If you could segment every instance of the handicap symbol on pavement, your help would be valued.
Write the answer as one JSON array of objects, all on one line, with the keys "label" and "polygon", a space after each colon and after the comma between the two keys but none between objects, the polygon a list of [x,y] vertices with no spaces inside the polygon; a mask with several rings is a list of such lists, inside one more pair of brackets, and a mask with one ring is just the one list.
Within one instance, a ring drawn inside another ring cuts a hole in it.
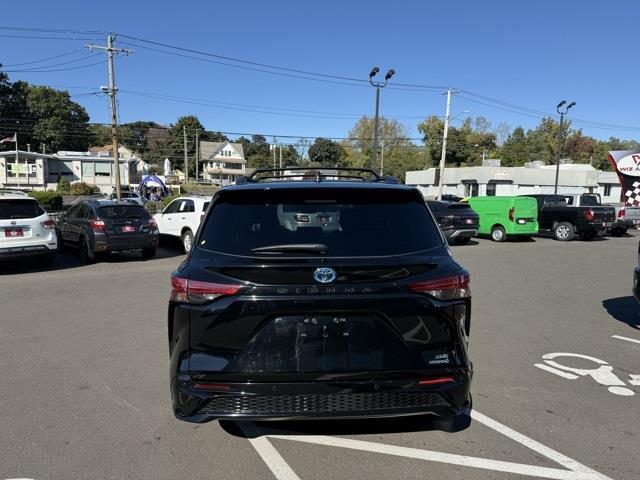
[{"label": "handicap symbol on pavement", "polygon": [[[542,356],[544,363],[537,363],[533,365],[538,368],[555,374],[565,379],[574,380],[582,376],[591,376],[597,383],[607,387],[609,392],[615,395],[624,396],[631,396],[636,395],[634,391],[626,387],[627,383],[632,386],[640,386],[640,374],[630,374],[629,378],[626,383],[615,374],[613,372],[613,367],[603,360],[593,357],[585,355],[573,353],[549,353]],[[562,357],[576,358],[589,361],[596,364],[595,368],[588,369],[569,367],[554,360]]]}]

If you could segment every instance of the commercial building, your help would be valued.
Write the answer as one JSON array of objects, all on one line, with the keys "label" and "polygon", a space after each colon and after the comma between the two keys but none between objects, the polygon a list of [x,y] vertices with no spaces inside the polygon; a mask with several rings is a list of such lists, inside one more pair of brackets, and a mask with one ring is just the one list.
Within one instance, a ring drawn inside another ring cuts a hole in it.
[{"label": "commercial building", "polygon": [[232,143],[227,141],[221,142],[217,142],[199,141],[199,160],[203,179],[222,185],[226,185],[234,183],[237,178],[246,174],[246,162],[244,155],[242,144],[238,143]]},{"label": "commercial building", "polygon": [[[544,165],[539,162],[532,162],[522,167],[501,167],[498,160],[487,160],[484,165],[472,167],[445,168],[443,194],[451,194],[461,196],[500,196],[554,193],[556,169],[555,165]],[[560,165],[558,185],[558,194],[600,193],[603,202],[620,202],[621,188],[617,175],[613,172],[600,171],[587,164],[575,164],[565,163]],[[436,167],[419,171],[407,171],[405,184],[417,186],[425,196],[436,197],[438,192],[439,171]]]},{"label": "commercial building", "polygon": [[[114,183],[114,171],[113,158],[109,154],[102,153],[62,151],[52,154],[46,154],[17,150],[0,152],[0,187],[39,190],[55,189],[58,182],[61,178],[65,178],[71,183],[81,181],[97,187],[103,192],[111,193]],[[119,158],[121,185],[135,184],[140,180],[136,169],[138,158]]]}]

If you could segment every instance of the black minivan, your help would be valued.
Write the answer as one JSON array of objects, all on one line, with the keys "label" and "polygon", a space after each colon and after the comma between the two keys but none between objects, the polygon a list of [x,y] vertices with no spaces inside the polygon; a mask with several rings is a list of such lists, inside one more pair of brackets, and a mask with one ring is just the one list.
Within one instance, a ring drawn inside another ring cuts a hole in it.
[{"label": "black minivan", "polygon": [[218,418],[253,420],[377,417],[433,413],[451,419],[470,411],[472,367],[467,350],[470,321],[469,273],[452,259],[447,244],[419,191],[369,170],[338,169],[300,173],[290,170],[260,170],[215,194],[188,258],[172,275],[168,322],[172,400],[175,415],[184,421],[203,422]]}]

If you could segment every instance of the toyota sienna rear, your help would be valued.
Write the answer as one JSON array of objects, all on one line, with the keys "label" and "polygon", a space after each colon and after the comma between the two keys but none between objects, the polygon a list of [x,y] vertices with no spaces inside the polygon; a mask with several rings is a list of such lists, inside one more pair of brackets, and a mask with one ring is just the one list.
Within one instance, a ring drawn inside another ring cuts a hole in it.
[{"label": "toyota sienna rear", "polygon": [[214,196],[188,259],[172,274],[168,324],[173,409],[177,418],[198,423],[220,418],[255,420],[345,418],[432,414],[449,417],[469,411],[472,368],[467,349],[470,326],[469,273],[454,261],[442,236],[419,191],[368,171],[336,170],[327,173],[315,172],[313,178],[260,170],[237,185],[223,188]]}]

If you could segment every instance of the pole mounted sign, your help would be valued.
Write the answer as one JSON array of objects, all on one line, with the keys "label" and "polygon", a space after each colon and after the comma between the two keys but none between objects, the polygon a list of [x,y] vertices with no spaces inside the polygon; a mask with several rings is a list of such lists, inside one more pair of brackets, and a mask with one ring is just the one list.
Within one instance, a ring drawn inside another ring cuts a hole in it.
[{"label": "pole mounted sign", "polygon": [[631,206],[640,206],[640,150],[623,150],[619,151],[610,151],[608,159],[613,166],[618,176],[621,187],[621,202]]}]

